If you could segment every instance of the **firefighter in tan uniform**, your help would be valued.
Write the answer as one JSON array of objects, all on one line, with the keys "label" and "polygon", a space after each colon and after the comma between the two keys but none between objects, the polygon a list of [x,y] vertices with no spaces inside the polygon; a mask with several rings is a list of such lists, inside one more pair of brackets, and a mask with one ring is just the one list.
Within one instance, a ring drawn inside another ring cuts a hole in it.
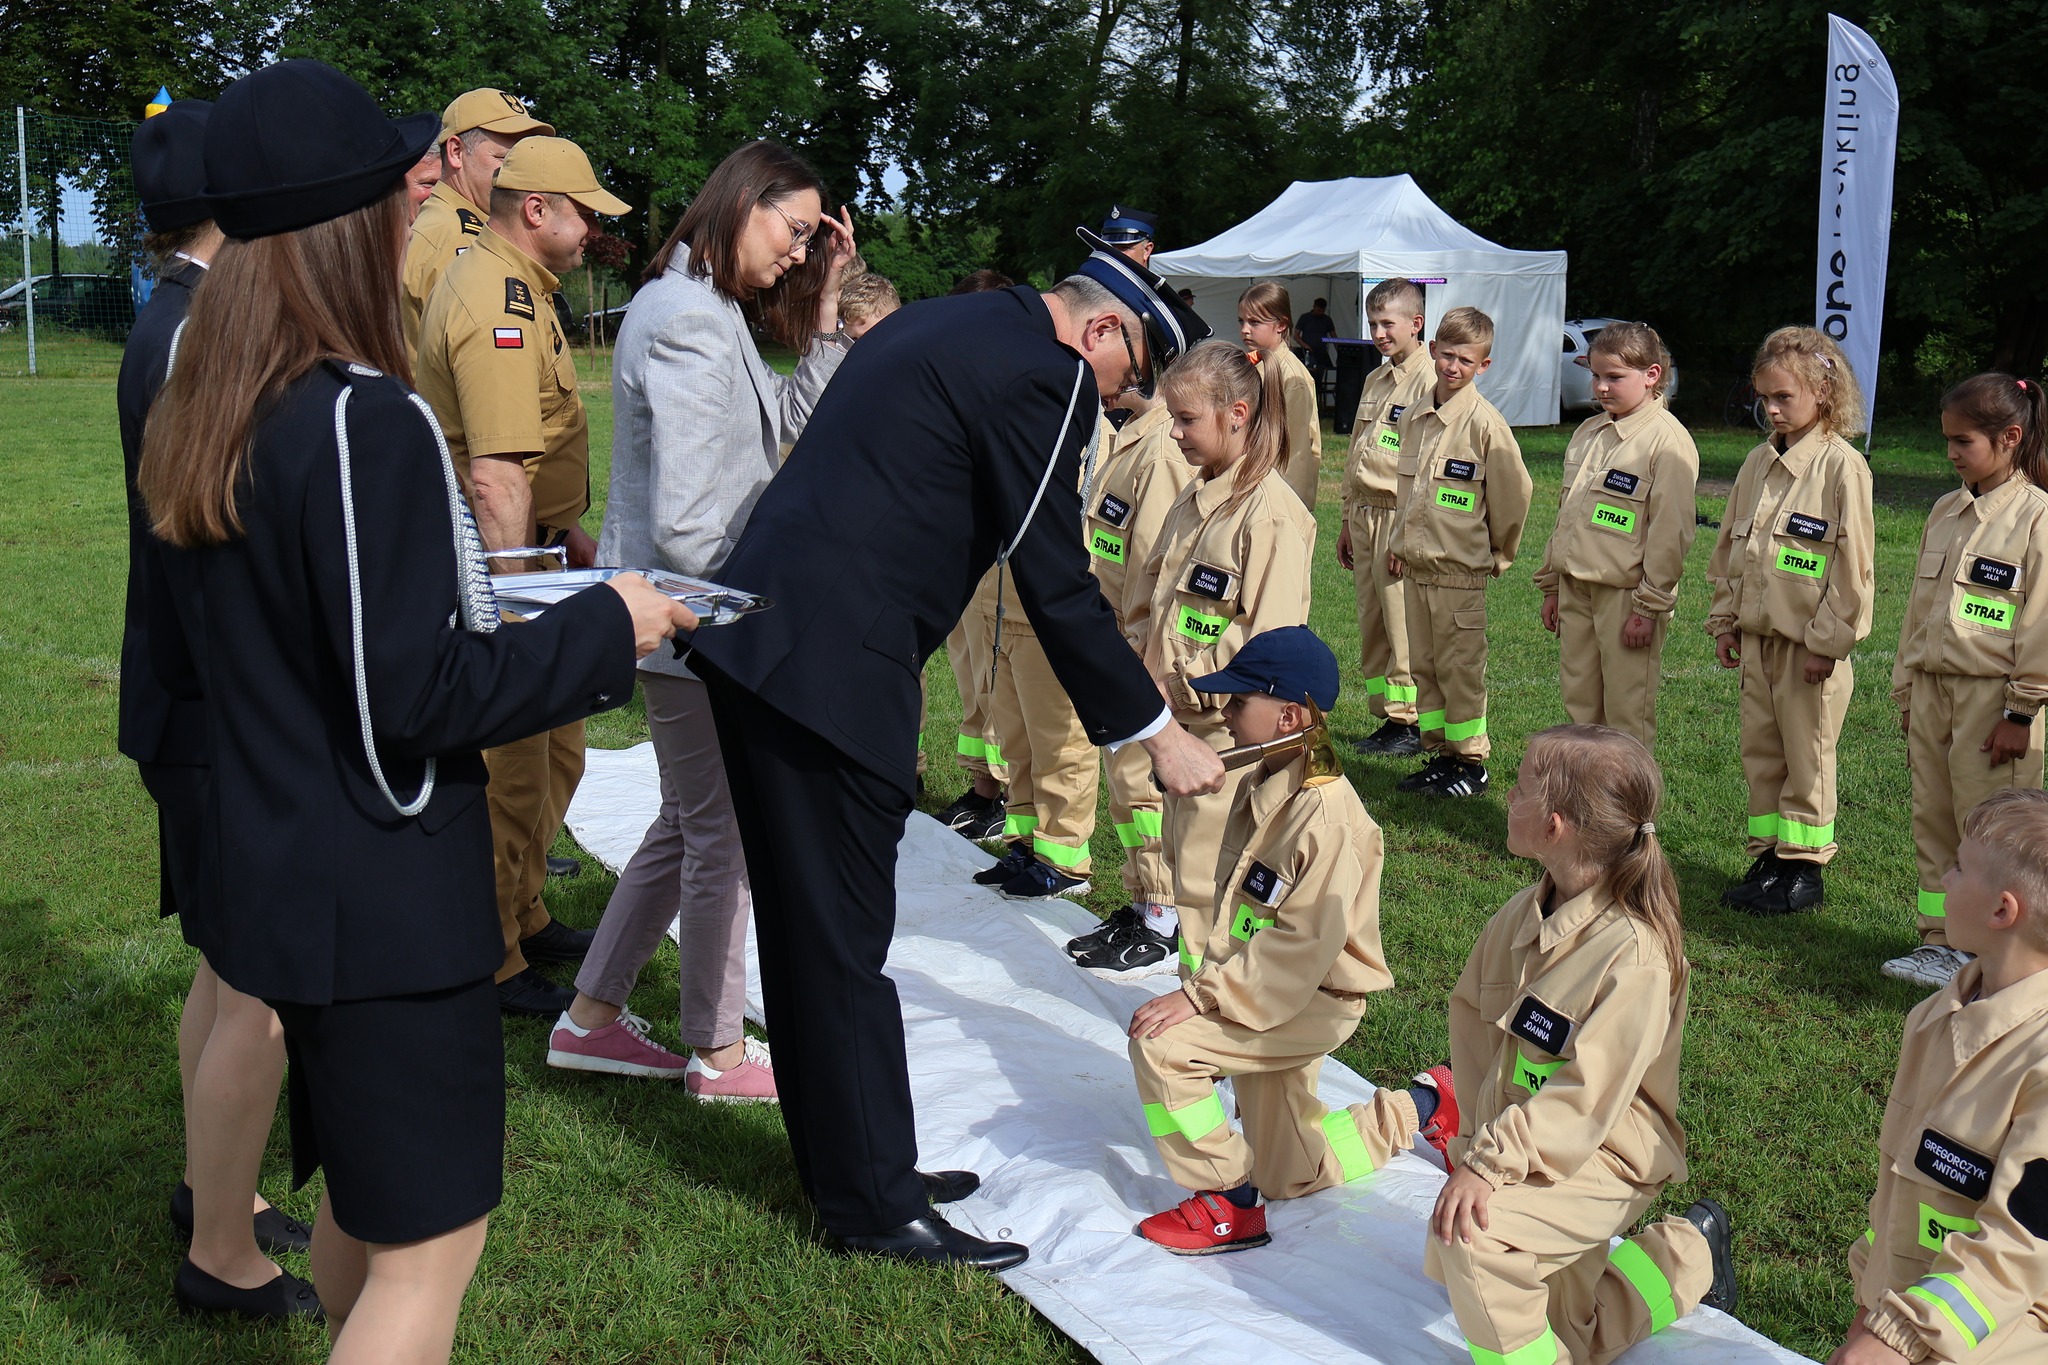
[{"label": "firefighter in tan uniform", "polygon": [[1366,311],[1372,341],[1385,360],[1366,380],[1351,431],[1343,483],[1338,560],[1354,576],[1362,662],[1369,713],[1385,721],[1377,732],[1356,745],[1359,752],[1378,757],[1407,757],[1422,752],[1406,622],[1407,581],[1389,574],[1388,562],[1398,487],[1401,418],[1410,408],[1426,405],[1436,376],[1422,336],[1424,297],[1421,287],[1403,277],[1379,282],[1367,296]]},{"label": "firefighter in tan uniform", "polygon": [[[1608,1249],[1668,1187],[1686,1179],[1685,1135],[1677,1117],[1681,1046],[1688,1002],[1677,887],[1654,830],[1662,777],[1641,742],[1609,727],[1563,726],[1532,736],[1508,805],[1508,850],[1544,865],[1544,877],[1512,898],[1483,928],[1451,997],[1448,1024],[1460,1127],[1447,1149],[1452,1172],[1432,1215],[1423,1268],[1443,1284],[1474,1359],[1521,1365],[1601,1365],[1703,1302],[1732,1312],[1735,1289],[1726,1212],[1706,1199]],[[1612,888],[1634,887],[1625,903]]]},{"label": "firefighter in tan uniform", "polygon": [[1878,1182],[1870,1202],[1868,1230],[1848,1248],[1858,1313],[1843,1345],[1830,1357],[1831,1365],[1888,1365],[1920,1361],[2002,1365],[2048,1360],[2048,799],[2037,789],[2012,789],[1992,795],[1965,820],[1961,846],[1946,880],[1948,941],[1975,957],[1909,1015],[1879,1138]]},{"label": "firefighter in tan uniform", "polygon": [[454,258],[472,247],[488,221],[493,177],[516,141],[528,135],[553,136],[554,127],[531,117],[518,97],[485,87],[458,96],[443,112],[439,142],[442,177],[412,223],[401,279],[401,318],[408,352],[417,355],[421,319],[436,284]]},{"label": "firefighter in tan uniform", "polygon": [[1807,908],[1823,899],[1821,868],[1836,855],[1836,745],[1853,689],[1852,648],[1869,633],[1872,619],[1874,531],[1871,476],[1866,460],[1846,438],[1862,428],[1860,389],[1838,347],[1814,328],[1789,327],[1770,334],[1757,356],[1752,379],[1767,408],[1775,434],[1748,455],[1728,500],[1708,570],[1713,592],[1707,625],[1723,667],[1741,669],[1741,751],[1749,791],[1748,850],[1754,859],[1744,879],[1722,893],[1726,904],[1771,916]]},{"label": "firefighter in tan uniform", "polygon": [[[591,565],[596,547],[579,522],[589,505],[588,425],[570,350],[551,300],[562,274],[580,263],[591,214],[625,214],[629,207],[600,187],[582,150],[564,139],[531,136],[515,146],[496,177],[490,225],[447,270],[423,314],[415,383],[440,420],[486,551],[545,544],[562,548],[571,567]],[[552,1018],[566,1008],[571,994],[528,969],[528,960],[568,960],[587,953],[590,934],[554,923],[541,900],[546,857],[583,769],[583,727],[579,722],[486,752],[499,908],[507,953],[498,976],[501,1004],[510,1011]],[[498,561],[497,572],[533,567],[532,561]]]},{"label": "firefighter in tan uniform", "polygon": [[1431,761],[1396,784],[1397,790],[1447,797],[1479,796],[1490,780],[1484,763],[1491,750],[1486,724],[1486,588],[1515,561],[1534,488],[1511,430],[1499,411],[1478,392],[1473,381],[1489,367],[1494,328],[1490,317],[1473,307],[1447,311],[1430,346],[1436,382],[1424,402],[1405,411],[1400,419],[1397,506],[1386,569],[1408,583],[1406,605],[1410,660],[1417,687],[1418,725]]},{"label": "firefighter in tan uniform", "polygon": [[1697,448],[1688,432],[1660,401],[1671,363],[1660,339],[1646,324],[1621,322],[1601,330],[1592,347],[1593,392],[1606,411],[1579,426],[1564,457],[1558,516],[1534,582],[1543,596],[1542,623],[1560,638],[1561,687],[1567,714],[1573,722],[1606,724],[1624,730],[1654,751],[1657,697],[1664,644],[1696,525]]},{"label": "firefighter in tan uniform", "polygon": [[960,620],[946,638],[946,650],[962,712],[956,738],[956,763],[970,778],[970,787],[934,817],[941,823],[978,842],[1002,836],[1006,823],[1004,788],[1009,772],[988,707],[991,692],[989,678],[993,643],[988,624],[993,618],[996,596],[996,572],[993,567],[982,576]]},{"label": "firefighter in tan uniform", "polygon": [[2048,457],[2044,452],[2039,386],[2004,374],[1984,374],[1962,382],[1944,397],[1943,412],[1949,455],[1965,485],[1937,502],[1926,524],[1891,680],[1908,743],[1913,823],[1919,882],[1917,916],[1921,947],[1882,966],[1883,974],[1934,988],[1946,983],[1963,959],[1945,939],[1941,879],[1954,859],[1963,816],[1996,789],[2043,786],[2043,747],[2037,716],[2048,695],[2048,593],[2033,590],[2048,579]]},{"label": "firefighter in tan uniform", "polygon": [[1288,345],[1293,333],[1290,295],[1283,285],[1263,281],[1245,290],[1238,303],[1240,334],[1255,364],[1275,366],[1281,383],[1288,440],[1288,454],[1280,470],[1285,481],[1313,516],[1318,494],[1322,448],[1318,392],[1314,378]]}]

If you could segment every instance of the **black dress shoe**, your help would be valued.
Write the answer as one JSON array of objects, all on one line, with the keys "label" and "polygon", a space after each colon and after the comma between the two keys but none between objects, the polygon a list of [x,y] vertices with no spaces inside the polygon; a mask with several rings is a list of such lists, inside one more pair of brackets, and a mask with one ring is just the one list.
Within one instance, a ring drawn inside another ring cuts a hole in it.
[{"label": "black dress shoe", "polygon": [[1795,861],[1780,859],[1778,863],[1779,875],[1742,909],[1759,916],[1777,916],[1805,910],[1821,902],[1824,895],[1821,865],[1808,861]]},{"label": "black dress shoe", "polygon": [[913,1261],[963,1265],[981,1270],[999,1271],[1022,1264],[1028,1257],[1028,1248],[1018,1243],[987,1241],[952,1227],[936,1211],[884,1233],[842,1237],[838,1239],[843,1250]]},{"label": "black dress shoe", "polygon": [[572,878],[579,875],[582,867],[580,860],[570,857],[549,856],[545,859],[547,876],[554,878]]},{"label": "black dress shoe", "polygon": [[[253,1214],[253,1230],[258,1247],[267,1254],[308,1251],[311,1243],[311,1228],[272,1206]],[[189,1240],[194,1232],[194,1197],[191,1188],[182,1181],[174,1188],[170,1201],[170,1217],[175,1227]]]},{"label": "black dress shoe", "polygon": [[1732,1315],[1737,1305],[1737,1286],[1732,1259],[1732,1232],[1726,1210],[1714,1199],[1701,1199],[1686,1210],[1682,1216],[1701,1232],[1710,1250],[1712,1272],[1710,1287],[1699,1303]]},{"label": "black dress shoe", "polygon": [[1420,754],[1423,748],[1420,729],[1416,725],[1388,719],[1373,736],[1356,742],[1354,747],[1360,754],[1376,757],[1400,757]]},{"label": "black dress shoe", "polygon": [[1768,850],[1756,857],[1741,881],[1725,889],[1721,898],[1724,904],[1741,909],[1747,909],[1781,877],[1783,867],[1774,850]]},{"label": "black dress shoe", "polygon": [[497,993],[502,1013],[554,1020],[568,1009],[574,998],[574,991],[557,985],[528,968],[497,984]]},{"label": "black dress shoe", "polygon": [[975,1172],[954,1170],[937,1172],[919,1172],[928,1200],[932,1204],[955,1202],[971,1195],[980,1187],[980,1177]]},{"label": "black dress shoe", "polygon": [[307,1316],[317,1321],[324,1319],[324,1311],[312,1285],[286,1272],[253,1289],[243,1289],[214,1278],[185,1259],[174,1275],[173,1290],[179,1309],[186,1314],[225,1313],[258,1320],[282,1320]]},{"label": "black dress shoe", "polygon": [[594,931],[576,929],[551,919],[548,924],[532,935],[520,940],[521,954],[530,962],[560,962],[579,961],[586,957],[594,942]]}]

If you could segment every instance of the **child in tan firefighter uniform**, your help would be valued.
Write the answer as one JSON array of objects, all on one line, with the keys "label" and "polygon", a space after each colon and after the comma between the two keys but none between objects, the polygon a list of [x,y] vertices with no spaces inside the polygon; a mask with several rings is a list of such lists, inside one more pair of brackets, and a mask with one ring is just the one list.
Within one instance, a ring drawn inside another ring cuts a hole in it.
[{"label": "child in tan firefighter uniform", "polygon": [[1238,302],[1239,334],[1255,366],[1276,369],[1281,382],[1288,442],[1279,472],[1313,517],[1319,489],[1321,448],[1320,406],[1315,378],[1290,347],[1294,334],[1290,295],[1284,286],[1270,281],[1253,284],[1242,293]]},{"label": "child in tan firefighter uniform", "polygon": [[1485,791],[1490,743],[1486,726],[1486,587],[1510,567],[1518,551],[1533,488],[1516,440],[1501,413],[1474,388],[1476,377],[1488,368],[1495,331],[1491,318],[1473,307],[1449,309],[1429,344],[1436,380],[1426,400],[1407,409],[1400,418],[1397,507],[1386,571],[1407,581],[1406,620],[1422,744],[1432,757],[1422,769],[1398,781],[1396,789],[1443,797],[1474,797]]},{"label": "child in tan firefighter uniform", "polygon": [[1659,335],[1644,323],[1616,321],[1598,332],[1589,350],[1593,394],[1604,410],[1575,431],[1564,459],[1558,516],[1534,581],[1542,595],[1541,623],[1560,638],[1561,689],[1567,714],[1573,722],[1613,725],[1654,751],[1657,697],[1665,639],[1696,525],[1697,448],[1688,432],[1661,402],[1672,363]]},{"label": "child in tan firefighter uniform", "polygon": [[1654,829],[1663,784],[1655,762],[1638,740],[1608,726],[1568,725],[1532,736],[1508,802],[1507,849],[1542,864],[1545,876],[1512,898],[1483,929],[1451,998],[1449,1026],[1460,1126],[1448,1149],[1452,1172],[1431,1215],[1424,1270],[1443,1283],[1474,1360],[1530,1365],[1599,1365],[1704,1302],[1732,1312],[1735,1290],[1726,1213],[1705,1199],[1610,1249],[1610,1237],[1627,1231],[1668,1186],[1686,1179],[1685,1135],[1677,1119],[1679,1069],[1688,993],[1678,890]]},{"label": "child in tan firefighter uniform", "polygon": [[1845,357],[1833,341],[1812,327],[1781,327],[1766,338],[1754,361],[1752,378],[1774,433],[1747,456],[1728,500],[1708,570],[1713,593],[1706,627],[1723,668],[1741,669],[1741,754],[1749,790],[1747,847],[1754,860],[1743,879],[1722,893],[1725,903],[1755,914],[1773,915],[1806,909],[1823,899],[1822,867],[1836,855],[1836,745],[1853,689],[1852,648],[1869,633],[1872,621],[1874,532],[1871,471],[1848,438],[1863,429],[1861,391]]},{"label": "child in tan firefighter uniform", "polygon": [[1384,720],[1378,731],[1355,745],[1359,752],[1374,757],[1409,757],[1422,752],[1406,623],[1407,582],[1390,574],[1388,561],[1399,480],[1400,420],[1408,409],[1426,403],[1436,375],[1423,338],[1425,301],[1422,287],[1403,277],[1376,283],[1365,299],[1371,341],[1384,359],[1366,380],[1352,427],[1342,486],[1342,506],[1337,554],[1340,566],[1354,574],[1361,656],[1369,713]]},{"label": "child in tan firefighter uniform", "polygon": [[2039,789],[2009,789],[1992,794],[1966,817],[1954,865],[1944,878],[1947,941],[1973,956],[1946,986],[1910,1012],[1879,1139],[1878,1182],[1869,1206],[1869,1230],[1848,1248],[1858,1313],[1829,1365],[1894,1365],[1922,1361],[2001,1365],[2048,1360],[2048,798]]},{"label": "child in tan firefighter uniform", "polygon": [[[1455,1103],[1438,1104],[1439,1083],[1448,1095],[1450,1074],[1440,1067],[1411,1091],[1380,1089],[1369,1103],[1329,1112],[1317,1098],[1315,1082],[1324,1056],[1352,1036],[1369,993],[1392,986],[1379,939],[1378,906],[1383,854],[1381,833],[1342,774],[1308,703],[1329,711],[1340,691],[1335,655],[1307,627],[1294,625],[1256,635],[1221,673],[1195,680],[1205,694],[1230,696],[1223,713],[1234,741],[1246,745],[1296,739],[1258,764],[1237,794],[1222,843],[1227,869],[1216,900],[1200,915],[1185,913],[1182,987],[1139,1008],[1131,1019],[1129,1049],[1149,1130],[1174,1181],[1195,1193],[1176,1207],[1144,1220],[1140,1235],[1180,1255],[1246,1250],[1270,1242],[1262,1198],[1291,1198],[1364,1177],[1415,1137],[1423,1105],[1437,1118],[1427,1134],[1440,1145],[1455,1122]],[[1229,1123],[1214,1081],[1233,1076],[1242,1135]]]},{"label": "child in tan firefighter uniform", "polygon": [[2048,449],[2044,449],[2044,403],[2039,383],[1995,372],[1968,379],[1943,395],[1941,415],[1949,456],[1964,486],[1936,502],[1926,525],[1891,682],[1908,746],[1919,887],[1917,913],[1920,947],[1882,965],[1884,975],[1934,988],[1946,984],[1964,959],[1944,935],[1942,877],[1954,860],[1962,818],[1991,792],[2009,787],[2042,787],[2043,748],[2036,717],[2048,693],[2048,595],[2033,590],[2048,577]]},{"label": "child in tan firefighter uniform", "polygon": [[[1088,491],[1085,530],[1091,566],[1126,638],[1142,658],[1150,628],[1148,581],[1133,566],[1142,566],[1154,552],[1168,514],[1193,473],[1171,436],[1172,416],[1163,402],[1131,393],[1118,400],[1132,414],[1119,429],[1105,426],[1099,470]],[[1172,883],[1163,848],[1163,803],[1142,746],[1128,745],[1101,757],[1107,775],[1111,819],[1125,858],[1120,879],[1130,902],[1113,912],[1100,928],[1070,940],[1065,948],[1081,967],[1112,973],[1126,970],[1126,956],[1145,956],[1142,938],[1133,934],[1148,906],[1172,908]]]},{"label": "child in tan firefighter uniform", "polygon": [[[1171,417],[1171,435],[1194,476],[1175,500],[1155,547],[1127,596],[1141,592],[1148,602],[1144,660],[1178,722],[1219,750],[1229,745],[1219,699],[1203,694],[1190,681],[1223,670],[1247,640],[1265,630],[1307,622],[1315,522],[1278,473],[1287,451],[1284,396],[1278,367],[1257,367],[1236,346],[1209,340],[1190,349],[1162,376],[1158,392]],[[1162,842],[1173,886],[1173,903],[1144,907],[1119,966],[1124,970],[1149,969],[1171,955],[1181,911],[1207,915],[1216,896],[1223,830],[1240,774],[1231,774],[1220,793],[1200,797],[1163,799]]]}]

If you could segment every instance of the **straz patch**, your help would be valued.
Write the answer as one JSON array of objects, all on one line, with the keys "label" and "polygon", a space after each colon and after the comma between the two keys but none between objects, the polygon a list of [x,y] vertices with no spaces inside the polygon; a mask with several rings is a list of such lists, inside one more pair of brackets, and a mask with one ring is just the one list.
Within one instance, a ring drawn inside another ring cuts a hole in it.
[{"label": "straz patch", "polygon": [[468,208],[459,208],[457,212],[459,229],[465,236],[479,236],[487,221],[483,216]]},{"label": "straz patch", "polygon": [[1438,487],[1435,500],[1437,506],[1453,511],[1468,514],[1474,512],[1476,508],[1477,496],[1473,491],[1448,487]]},{"label": "straz patch", "polygon": [[1276,905],[1286,894],[1289,884],[1274,871],[1259,861],[1253,860],[1240,885],[1243,893],[1261,907],[1270,908]]},{"label": "straz patch", "polygon": [[1970,582],[1977,585],[2002,590],[2011,590],[2017,585],[2018,566],[1978,556],[1973,562],[1967,576]]},{"label": "straz patch", "polygon": [[1402,446],[1398,431],[1391,427],[1382,428],[1377,438],[1377,444],[1381,449],[1391,452],[1398,452]]},{"label": "straz patch", "polygon": [[1814,541],[1823,541],[1827,539],[1831,527],[1828,521],[1794,512],[1787,515],[1786,533],[1801,538]]},{"label": "straz patch", "polygon": [[1606,490],[1626,496],[1634,496],[1641,482],[1640,476],[1620,470],[1611,470],[1606,473],[1602,484]]},{"label": "straz patch", "polygon": [[1967,592],[1962,594],[1956,608],[1956,616],[1963,623],[1992,630],[2008,632],[2013,629],[2015,614],[2014,603],[1982,597]]},{"label": "straz patch", "polygon": [[1469,481],[1476,477],[1477,467],[1475,462],[1455,459],[1446,459],[1443,465],[1442,478]]},{"label": "straz patch", "polygon": [[1130,505],[1112,494],[1105,494],[1098,508],[1097,517],[1112,527],[1122,530],[1126,527],[1132,512]]},{"label": "straz patch", "polygon": [[505,298],[504,309],[507,314],[532,320],[536,319],[535,301],[530,287],[527,282],[516,277],[506,277],[505,282]]},{"label": "straz patch", "polygon": [[1948,1189],[1971,1201],[1981,1201],[1988,1195],[1996,1159],[1974,1151],[1933,1129],[1924,1129],[1913,1163],[1915,1168],[1941,1187]]},{"label": "straz patch", "polygon": [[1175,621],[1175,630],[1186,638],[1204,646],[1212,644],[1219,640],[1230,622],[1226,617],[1205,614],[1190,606],[1183,605],[1179,608]]},{"label": "straz patch", "polygon": [[1235,595],[1236,576],[1222,569],[1198,563],[1192,565],[1185,581],[1184,590],[1194,595],[1214,600],[1225,600]]},{"label": "straz patch", "polygon": [[1091,527],[1088,549],[1093,556],[1118,564],[1124,564],[1126,559],[1126,542],[1124,537],[1113,531],[1098,527]]},{"label": "straz patch", "polygon": [[493,337],[494,347],[498,349],[523,349],[523,329],[516,327],[499,327],[493,329]]},{"label": "straz patch", "polygon": [[1538,1063],[1529,1058],[1522,1049],[1517,1048],[1512,1082],[1533,1094],[1541,1090],[1550,1078],[1566,1064],[1562,1059],[1544,1063]]},{"label": "straz patch", "polygon": [[1249,942],[1255,934],[1274,925],[1275,919],[1259,917],[1250,906],[1240,905],[1232,921],[1230,931],[1233,937],[1244,942]]},{"label": "straz patch", "polygon": [[1636,526],[1637,512],[1599,501],[1595,506],[1590,520],[1594,526],[1623,534],[1632,534]]},{"label": "straz patch", "polygon": [[1779,571],[1815,579],[1824,577],[1827,560],[1825,554],[1800,550],[1790,547],[1781,547],[1775,564]]},{"label": "straz patch", "polygon": [[1944,1214],[1921,1202],[1918,1206],[1918,1221],[1917,1240],[1922,1247],[1937,1253],[1941,1251],[1945,1237],[1951,1233],[1959,1233],[1966,1236],[1977,1231],[1980,1225],[1976,1220],[1960,1216]]},{"label": "straz patch", "polygon": [[1545,1005],[1533,996],[1525,996],[1509,1023],[1509,1032],[1553,1056],[1562,1054],[1576,1026],[1574,1021]]}]

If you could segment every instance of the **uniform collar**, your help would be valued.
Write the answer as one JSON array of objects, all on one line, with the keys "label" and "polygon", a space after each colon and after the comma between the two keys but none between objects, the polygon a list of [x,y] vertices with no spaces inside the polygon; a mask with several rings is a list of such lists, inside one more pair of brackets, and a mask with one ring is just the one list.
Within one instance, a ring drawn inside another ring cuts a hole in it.
[{"label": "uniform collar", "polygon": [[1542,913],[1543,903],[1554,889],[1548,873],[1531,889],[1524,922],[1517,927],[1513,945],[1520,948],[1535,943],[1541,951],[1547,953],[1603,916],[1615,904],[1604,881],[1557,906],[1547,918]]},{"label": "uniform collar", "polygon": [[484,210],[472,203],[448,182],[444,180],[437,182],[430,194],[429,201],[438,203],[452,213],[465,208],[473,213],[484,214]]},{"label": "uniform collar", "polygon": [[2004,503],[2017,494],[2020,488],[2029,482],[2024,473],[2015,469],[2011,477],[1990,492],[1980,495],[1973,493],[1967,504],[1973,509],[1979,520],[1988,520],[1996,516]]},{"label": "uniform collar", "polygon": [[1393,365],[1392,369],[1397,380],[1405,381],[1427,370],[1432,362],[1427,345],[1422,343],[1406,360]]},{"label": "uniform collar", "polygon": [[1306,778],[1306,755],[1298,755],[1284,766],[1249,786],[1247,799],[1255,826],[1262,826],[1301,789]]},{"label": "uniform collar", "polygon": [[1119,452],[1130,448],[1162,426],[1170,424],[1172,415],[1163,402],[1157,402],[1144,413],[1140,414],[1117,430],[1111,449]]},{"label": "uniform collar", "polygon": [[1662,407],[1652,396],[1633,412],[1622,418],[1609,418],[1609,422],[1616,430],[1618,438],[1624,441],[1631,439],[1656,419]]},{"label": "uniform collar", "polygon": [[511,266],[536,289],[546,294],[553,294],[558,288],[560,283],[557,277],[538,262],[486,225],[477,238],[477,246]]},{"label": "uniform collar", "polygon": [[1204,518],[1214,513],[1233,493],[1239,469],[1239,465],[1234,465],[1212,478],[1203,478],[1198,471],[1190,486],[1193,498],[1199,514]]},{"label": "uniform collar", "polygon": [[[1817,423],[1813,430],[1787,450],[1777,453],[1777,458],[1794,478],[1802,477],[1820,453],[1833,440],[1833,434]],[[1772,449],[1776,452],[1776,437],[1771,442]]]},{"label": "uniform collar", "polygon": [[1440,406],[1435,404],[1433,387],[1428,391],[1426,410],[1434,411],[1447,426],[1454,423],[1472,408],[1478,397],[1476,382],[1465,385]]},{"label": "uniform collar", "polygon": [[1962,1067],[1983,1050],[2025,1024],[2048,1015],[2048,971],[2036,973],[1987,998],[1972,1000],[1982,983],[1983,969],[1978,961],[1965,962],[1948,985],[1929,1002],[1934,1015],[1950,1015],[1950,1030],[1956,1066]]}]

